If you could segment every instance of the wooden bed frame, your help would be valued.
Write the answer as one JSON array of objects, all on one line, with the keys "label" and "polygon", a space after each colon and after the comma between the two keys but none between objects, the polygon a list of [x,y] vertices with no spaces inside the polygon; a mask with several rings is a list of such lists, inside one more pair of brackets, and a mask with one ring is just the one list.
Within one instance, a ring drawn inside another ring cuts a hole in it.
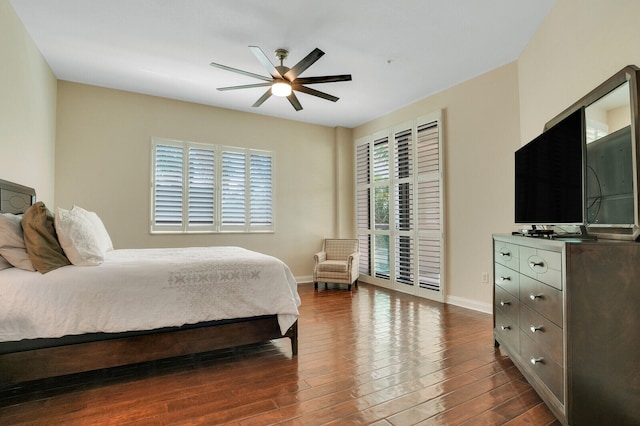
[{"label": "wooden bed frame", "polygon": [[278,338],[290,337],[293,355],[297,356],[297,321],[285,335],[281,334],[276,316],[266,316],[232,321],[195,328],[140,335],[106,340],[72,344],[8,353],[0,355],[0,389],[5,386],[28,381],[156,360],[263,342]]},{"label": "wooden bed frame", "polygon": [[[293,357],[298,354],[297,320],[283,336],[281,332],[276,315],[211,322],[187,327],[178,327],[125,334],[114,334],[97,333],[86,341],[67,343],[64,339],[34,339],[35,348],[19,348],[14,351],[11,347],[12,342],[0,343],[0,388],[22,382],[144,362],[264,342],[274,339],[286,337],[290,338]],[[0,212],[21,213],[27,207],[35,202],[35,190],[24,186],[0,180]]]}]

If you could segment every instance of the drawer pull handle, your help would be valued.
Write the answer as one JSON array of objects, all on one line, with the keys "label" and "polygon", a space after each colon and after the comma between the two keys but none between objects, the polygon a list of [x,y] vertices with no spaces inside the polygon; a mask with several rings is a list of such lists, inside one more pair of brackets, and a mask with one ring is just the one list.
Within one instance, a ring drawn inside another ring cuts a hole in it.
[{"label": "drawer pull handle", "polygon": [[511,302],[509,301],[502,301],[501,300],[500,305],[503,306],[511,305]]},{"label": "drawer pull handle", "polygon": [[509,252],[500,252],[500,256],[505,257],[510,257],[511,255],[511,253]]},{"label": "drawer pull handle", "polygon": [[530,360],[531,364],[535,365],[539,363],[542,364],[544,364],[544,358],[542,357],[538,358],[530,358]]},{"label": "drawer pull handle", "polygon": [[544,262],[542,261],[538,262],[532,261],[530,262],[530,266],[531,268],[538,267],[542,267],[544,266]]},{"label": "drawer pull handle", "polygon": [[544,328],[541,326],[533,326],[533,324],[530,328],[531,332],[534,333],[540,331],[544,331]]},{"label": "drawer pull handle", "polygon": [[511,330],[511,327],[507,325],[506,326],[504,325],[502,327],[501,325],[501,329],[504,331],[509,330]]},{"label": "drawer pull handle", "polygon": [[530,294],[529,298],[533,301],[537,300],[538,299],[542,299],[543,297],[543,295],[541,294]]},{"label": "drawer pull handle", "polygon": [[501,282],[504,281],[511,281],[511,277],[507,276],[506,277],[502,276],[500,278]]}]

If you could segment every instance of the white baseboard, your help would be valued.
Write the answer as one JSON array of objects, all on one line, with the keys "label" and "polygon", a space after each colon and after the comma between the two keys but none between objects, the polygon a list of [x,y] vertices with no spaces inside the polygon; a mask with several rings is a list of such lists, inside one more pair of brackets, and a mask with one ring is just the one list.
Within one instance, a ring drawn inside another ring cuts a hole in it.
[{"label": "white baseboard", "polygon": [[482,303],[475,300],[468,299],[454,296],[450,296],[446,298],[445,303],[448,303],[457,306],[477,311],[489,314],[493,314],[493,308],[491,304]]},{"label": "white baseboard", "polygon": [[304,276],[294,277],[296,281],[298,284],[309,283],[313,282],[313,275],[308,275],[310,276]]},{"label": "white baseboard", "polygon": [[[493,314],[493,308],[491,304],[487,304],[479,302],[475,300],[458,297],[455,296],[451,296],[446,298],[445,302],[453,305],[489,314]],[[313,282],[313,275],[306,276],[301,276],[295,277],[297,283],[300,284],[310,283]],[[367,282],[363,280],[362,282]]]}]

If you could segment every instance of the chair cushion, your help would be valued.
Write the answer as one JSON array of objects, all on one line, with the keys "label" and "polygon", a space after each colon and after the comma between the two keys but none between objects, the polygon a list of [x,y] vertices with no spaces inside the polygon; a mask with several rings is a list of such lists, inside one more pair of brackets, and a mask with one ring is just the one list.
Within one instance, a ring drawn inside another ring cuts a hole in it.
[{"label": "chair cushion", "polygon": [[320,272],[348,272],[348,266],[346,261],[331,260],[327,260],[318,264],[317,270]]}]

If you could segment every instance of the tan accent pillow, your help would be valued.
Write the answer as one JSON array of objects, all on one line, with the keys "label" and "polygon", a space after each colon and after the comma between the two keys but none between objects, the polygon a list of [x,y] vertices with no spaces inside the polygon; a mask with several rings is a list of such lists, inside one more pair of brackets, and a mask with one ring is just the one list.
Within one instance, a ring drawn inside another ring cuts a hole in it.
[{"label": "tan accent pillow", "polygon": [[70,265],[70,262],[64,253],[58,241],[54,225],[54,216],[46,207],[43,202],[37,202],[28,209],[24,214],[22,220],[22,225],[25,245],[30,259],[36,270],[44,274],[63,266]]},{"label": "tan accent pillow", "polygon": [[9,213],[0,214],[0,255],[12,265],[18,268],[29,271],[36,271],[30,260],[25,247],[21,222],[22,216]]},{"label": "tan accent pillow", "polygon": [[13,267],[4,257],[0,256],[0,271],[6,269]]}]

